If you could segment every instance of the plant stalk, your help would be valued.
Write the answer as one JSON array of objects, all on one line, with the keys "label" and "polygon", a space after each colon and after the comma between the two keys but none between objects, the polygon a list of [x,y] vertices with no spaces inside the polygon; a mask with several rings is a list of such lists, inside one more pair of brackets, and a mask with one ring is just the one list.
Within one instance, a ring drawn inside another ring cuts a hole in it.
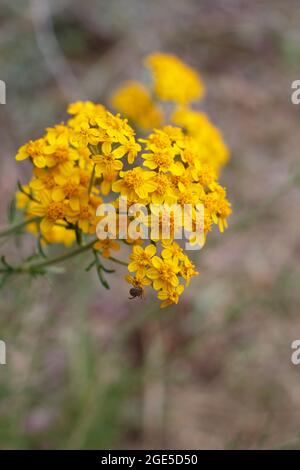
[{"label": "plant stalk", "polygon": [[34,222],[38,222],[40,219],[40,217],[34,217],[30,219],[28,219],[26,220],[11,226],[1,231],[0,232],[0,238],[2,238],[12,234],[22,228],[29,224]]}]

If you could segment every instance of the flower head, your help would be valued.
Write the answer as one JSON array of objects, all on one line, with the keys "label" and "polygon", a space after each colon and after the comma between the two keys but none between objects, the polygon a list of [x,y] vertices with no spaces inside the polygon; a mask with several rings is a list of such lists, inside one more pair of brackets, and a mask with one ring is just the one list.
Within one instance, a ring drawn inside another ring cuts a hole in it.
[{"label": "flower head", "polygon": [[162,113],[158,106],[154,102],[151,98],[150,94],[144,86],[137,82],[130,81],[132,82],[127,82],[115,92],[111,98],[112,104],[116,110],[133,122],[140,128],[144,130],[148,130],[154,127],[160,126],[162,122]]},{"label": "flower head", "polygon": [[191,102],[202,97],[204,93],[204,86],[198,74],[191,68],[185,64],[176,57],[172,55],[160,53],[154,53],[146,58],[146,64],[152,71],[154,79],[155,92],[160,99],[168,101],[173,101],[184,104]]},{"label": "flower head", "polygon": [[129,272],[136,272],[141,275],[145,275],[146,271],[151,265],[151,260],[156,252],[156,248],[153,244],[149,244],[145,249],[137,245],[133,247],[133,251],[130,257],[131,262],[129,263],[128,268]]},{"label": "flower head", "polygon": [[122,196],[126,196],[130,200],[141,199],[143,200],[147,198],[150,193],[156,190],[156,185],[153,179],[155,173],[150,171],[146,171],[139,167],[135,167],[134,169],[123,172],[124,171],[120,172],[121,179],[116,181],[112,186],[112,190],[115,192],[120,192]]},{"label": "flower head", "polygon": [[[27,159],[32,163],[32,178],[16,195],[17,206],[24,214],[28,221],[27,230],[36,236],[41,244],[62,243],[67,247],[77,242],[80,252],[82,243],[87,242],[95,261],[89,266],[96,266],[101,283],[107,288],[102,272],[110,272],[100,264],[100,256],[116,261],[110,252],[120,250],[121,241],[130,247],[127,282],[132,285],[132,298],[142,295],[145,286],[151,286],[161,301],[161,308],[177,303],[185,288],[198,273],[195,266],[186,254],[186,247],[174,241],[184,232],[190,245],[198,244],[202,246],[213,226],[217,225],[222,232],[226,227],[231,208],[225,189],[219,182],[220,171],[228,159],[228,149],[219,130],[211,122],[205,113],[193,110],[190,106],[193,101],[202,98],[204,91],[203,83],[197,72],[174,56],[155,52],[146,58],[146,64],[152,73],[153,83],[151,89],[145,84],[134,82],[125,83],[112,97],[113,107],[122,114],[113,114],[101,104],[78,101],[69,105],[68,111],[71,116],[66,122],[46,129],[45,134],[37,140],[31,140],[20,148],[15,159],[19,161]],[[98,216],[97,209],[104,199],[115,209],[116,233],[120,240],[116,241],[110,230],[106,232],[107,238],[96,241],[91,239],[103,217]],[[150,238],[147,242],[140,236],[137,241],[129,229],[133,216],[129,209],[132,203],[147,209],[145,214],[141,209],[139,218]],[[128,217],[124,220],[119,209],[123,196],[127,198],[126,208]],[[132,124],[146,132],[137,136]],[[185,219],[186,214],[190,216],[188,229]],[[202,224],[200,228],[198,223],[200,214]]]}]

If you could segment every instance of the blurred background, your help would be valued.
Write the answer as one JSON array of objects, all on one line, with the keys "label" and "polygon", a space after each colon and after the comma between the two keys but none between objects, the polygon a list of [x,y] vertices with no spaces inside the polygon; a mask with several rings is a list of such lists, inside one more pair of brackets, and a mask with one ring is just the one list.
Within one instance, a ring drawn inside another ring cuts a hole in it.
[{"label": "blurred background", "polygon": [[[299,189],[300,107],[291,103],[291,82],[300,78],[300,8],[297,0],[184,0],[85,0],[2,0],[0,11],[0,78],[7,83],[7,104],[0,106],[0,224],[5,227],[7,209],[19,179],[26,183],[30,166],[14,162],[15,150],[28,139],[39,137],[45,128],[64,119],[67,102],[78,99],[89,99],[106,103],[111,93],[124,79],[138,79],[142,73],[142,59],[147,54],[158,50],[176,54],[201,73],[208,89],[202,108],[222,130],[231,151],[231,161],[224,171],[220,182],[227,187],[234,212],[226,234],[213,233],[197,260],[200,276],[194,280],[177,307],[161,311],[149,293],[145,300],[128,300],[128,286],[122,281],[126,270],[121,267],[111,278],[111,291],[104,291],[94,274],[83,272],[87,262],[84,256],[68,263],[65,273],[46,279],[14,279],[0,292],[0,338],[7,343],[7,366],[0,366],[0,447],[16,449],[161,448],[183,449],[300,448],[300,368],[291,363],[291,342],[300,338],[300,291],[299,287],[300,255]],[[32,237],[26,236],[1,246],[10,260],[19,259],[32,249]]]}]

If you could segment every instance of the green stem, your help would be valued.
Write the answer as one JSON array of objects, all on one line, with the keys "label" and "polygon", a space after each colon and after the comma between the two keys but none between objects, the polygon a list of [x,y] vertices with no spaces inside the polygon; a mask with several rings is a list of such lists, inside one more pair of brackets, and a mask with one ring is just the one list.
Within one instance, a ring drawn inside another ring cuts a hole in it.
[{"label": "green stem", "polygon": [[81,254],[91,249],[98,240],[96,239],[85,245],[77,249],[51,259],[46,260],[39,263],[35,263],[26,265],[26,264],[18,266],[10,266],[11,270],[7,269],[0,269],[0,273],[17,274],[22,274],[26,273],[33,274],[41,274],[45,268],[54,264],[60,263]]},{"label": "green stem", "polygon": [[26,220],[11,226],[1,231],[0,232],[0,238],[2,238],[12,234],[22,228],[29,224],[34,222],[38,222],[40,219],[40,217],[34,217],[30,219],[28,219]]},{"label": "green stem", "polygon": [[94,164],[90,180],[88,190],[88,194],[90,197],[90,195],[93,185],[95,177],[96,164]]},{"label": "green stem", "polygon": [[54,258],[38,263],[25,266],[21,266],[14,268],[14,272],[19,273],[37,273],[41,271],[45,268],[52,265],[65,261],[82,253],[92,248],[97,241],[97,238],[89,243],[77,249],[70,252]]},{"label": "green stem", "polygon": [[[57,264],[67,260],[83,253],[93,248],[98,239],[94,239],[89,243],[80,247],[75,250],[69,252],[54,258],[43,261],[39,263],[35,263],[26,265],[27,264],[14,267],[12,265],[10,273],[12,274],[17,273],[28,273],[35,274],[42,273],[44,269],[49,266]],[[123,266],[127,266],[127,263],[111,256],[106,259],[108,259]],[[7,269],[0,269],[0,272],[7,272]]]},{"label": "green stem", "polygon": [[35,202],[39,202],[32,196],[32,194],[26,192],[20,182],[18,181],[17,185],[20,192],[21,192],[31,200]]},{"label": "green stem", "polygon": [[106,259],[108,259],[116,263],[127,267],[128,265],[129,264],[125,262],[114,257],[110,256]]}]

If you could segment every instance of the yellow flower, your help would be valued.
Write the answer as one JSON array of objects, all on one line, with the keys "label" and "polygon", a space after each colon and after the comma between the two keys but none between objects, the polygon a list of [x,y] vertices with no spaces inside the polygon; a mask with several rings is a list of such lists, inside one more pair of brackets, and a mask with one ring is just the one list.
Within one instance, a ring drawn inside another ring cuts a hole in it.
[{"label": "yellow flower", "polygon": [[90,148],[88,147],[77,148],[76,150],[78,158],[77,163],[78,161],[78,166],[83,170],[92,171],[93,167],[93,163],[91,157],[92,153]]},{"label": "yellow flower", "polygon": [[181,158],[184,163],[191,167],[195,167],[196,169],[200,169],[201,165],[201,161],[199,157],[199,153],[194,150],[194,149],[187,148],[181,151]]},{"label": "yellow flower", "polygon": [[163,150],[170,149],[172,146],[172,140],[168,134],[162,130],[158,129],[155,129],[153,133],[150,134],[147,138],[148,139],[140,139],[141,142],[145,143],[146,149],[151,151],[154,152],[158,152]]},{"label": "yellow flower", "polygon": [[70,139],[71,143],[76,147],[84,147],[88,145],[88,144],[95,145],[101,140],[101,134],[99,129],[90,126],[88,121],[83,121],[74,127],[74,131]]},{"label": "yellow flower", "polygon": [[111,190],[113,182],[116,181],[118,172],[117,174],[116,170],[115,172],[110,172],[106,173],[105,171],[102,176],[103,178],[100,184],[100,188],[101,192],[104,196],[107,196]]},{"label": "yellow flower", "polygon": [[138,167],[136,167],[133,169],[125,172],[121,171],[120,173],[121,179],[113,183],[112,188],[113,192],[120,192],[122,196],[126,196],[129,200],[133,200],[137,197],[142,199],[146,199],[149,193],[155,191],[156,185],[153,180],[155,173],[150,171],[146,171]]},{"label": "yellow flower", "polygon": [[192,137],[193,137],[198,146],[198,151],[200,160],[213,166],[218,173],[220,169],[228,160],[229,156],[229,152],[227,147],[223,140],[222,136],[218,129],[213,125],[205,114],[184,107],[180,107],[175,111],[171,117],[173,122],[187,129],[187,134]]},{"label": "yellow flower", "polygon": [[182,249],[177,243],[172,241],[173,240],[163,240],[162,243],[163,250],[162,251],[162,257],[165,259],[171,259],[177,262],[184,259],[184,254]]},{"label": "yellow flower", "polygon": [[[172,142],[180,142],[184,139],[184,135],[183,130],[179,127],[175,127],[171,125],[165,125],[167,126],[163,126],[160,132],[165,134],[166,135],[170,138]],[[160,131],[156,130],[157,133]]]},{"label": "yellow flower", "polygon": [[73,210],[70,208],[66,215],[66,220],[75,225],[75,224],[85,233],[90,233],[92,228],[95,224],[95,216],[96,210],[91,204],[87,195],[80,200],[80,206],[78,210]]},{"label": "yellow flower", "polygon": [[80,206],[80,201],[84,194],[86,194],[86,190],[80,186],[80,175],[78,171],[74,171],[71,175],[57,174],[54,178],[57,185],[52,192],[52,197],[55,202],[60,202],[64,200],[68,198],[71,209],[75,211],[79,210]]},{"label": "yellow flower", "polygon": [[[151,230],[150,235],[151,239],[156,241],[171,237],[174,238],[174,236],[180,232],[183,226],[184,219],[183,216],[183,212],[180,207],[176,205],[174,206],[165,203],[161,206],[156,204],[150,204],[151,220],[147,221],[149,226],[151,222]],[[168,233],[164,233],[166,229]]]},{"label": "yellow flower", "polygon": [[146,64],[152,71],[154,78],[154,85],[156,94],[161,100],[172,101],[179,103],[185,104],[200,98],[204,95],[204,86],[198,74],[191,68],[185,64],[176,57],[172,55],[160,53],[154,53],[146,58]]},{"label": "yellow flower", "polygon": [[139,151],[141,150],[141,146],[135,140],[133,136],[129,136],[131,137],[123,137],[119,139],[120,146],[119,146],[115,149],[114,153],[120,157],[118,158],[122,157],[127,154],[128,163],[131,164],[133,163]]},{"label": "yellow flower", "polygon": [[139,272],[135,276],[127,275],[125,276],[125,280],[134,287],[138,287],[143,288],[143,287],[151,284],[151,280],[148,278],[144,276]]},{"label": "yellow flower", "polygon": [[72,246],[73,244],[76,240],[76,236],[74,230],[71,230],[64,227],[62,222],[62,225],[54,225],[43,237],[47,243],[61,243],[68,247]]},{"label": "yellow flower", "polygon": [[184,285],[180,285],[175,288],[171,289],[169,288],[166,290],[161,290],[158,294],[158,299],[163,300],[163,301],[160,306],[160,308],[165,308],[173,304],[178,304],[179,298],[181,294],[182,294],[184,290]]},{"label": "yellow flower", "polygon": [[92,167],[90,167],[89,170],[87,170],[79,168],[78,171],[80,178],[80,185],[85,188],[87,189],[89,185],[91,177],[92,169]]},{"label": "yellow flower", "polygon": [[97,154],[92,156],[92,160],[96,165],[96,176],[100,176],[105,173],[105,174],[109,175],[116,172],[120,171],[123,167],[123,163],[118,159],[122,158],[122,154],[117,153],[117,149],[113,151],[110,143],[106,143],[106,145],[102,144],[102,154]]},{"label": "yellow flower", "polygon": [[96,104],[90,101],[81,102],[83,101],[76,101],[78,102],[71,103],[68,107],[68,113],[76,117],[70,120],[69,120],[68,124],[72,126],[77,124],[81,121],[88,121],[94,127],[96,123],[96,119],[102,118],[106,118],[107,111],[104,106],[100,104]]},{"label": "yellow flower", "polygon": [[199,199],[200,194],[201,196],[205,194],[202,187],[199,185],[194,184],[187,187],[185,191],[181,191],[178,193],[177,200],[178,204],[180,204],[184,209],[184,206],[189,205],[195,206],[196,204],[202,202]]},{"label": "yellow flower", "polygon": [[16,208],[19,209],[23,209],[27,207],[30,202],[30,197],[28,196],[30,193],[30,186],[28,185],[23,185],[23,188],[22,186],[23,191],[18,191],[16,194]]},{"label": "yellow flower", "polygon": [[45,233],[49,232],[58,221],[62,221],[64,219],[66,212],[65,206],[63,202],[56,202],[52,200],[51,192],[45,190],[38,193],[38,202],[32,202],[30,209],[30,211],[33,215],[43,218],[40,225],[41,231]]},{"label": "yellow flower", "polygon": [[164,260],[157,256],[152,257],[152,267],[148,270],[147,275],[153,282],[153,287],[156,291],[162,289],[167,290],[171,288],[177,287],[179,282],[177,275],[179,271],[178,263],[176,261],[167,259],[168,260]]},{"label": "yellow flower", "polygon": [[42,138],[35,141],[30,141],[26,144],[21,147],[18,152],[16,156],[16,161],[21,161],[26,159],[31,158],[34,165],[39,168],[44,168],[46,165],[46,160],[44,151],[46,143]]},{"label": "yellow flower", "polygon": [[134,133],[133,129],[129,126],[127,120],[122,118],[118,115],[115,116],[107,111],[107,115],[105,119],[100,118],[96,120],[98,126],[106,132],[109,138],[116,142],[121,142],[124,136],[129,137],[133,137]]},{"label": "yellow flower", "polygon": [[34,178],[29,182],[30,188],[31,188],[35,191],[51,190],[56,186],[56,182],[55,181],[54,176],[56,173],[56,169],[48,169],[34,168],[33,172],[34,174]]},{"label": "yellow flower", "polygon": [[[116,219],[118,237],[125,234],[125,243],[132,247],[128,267],[130,274],[125,278],[136,290],[132,290],[131,297],[140,296],[145,285],[151,285],[160,300],[162,308],[178,303],[179,298],[193,276],[198,274],[195,266],[175,239],[181,237],[183,227],[187,230],[190,245],[203,242],[214,223],[222,231],[226,228],[231,209],[225,190],[218,182],[221,168],[228,159],[228,150],[218,129],[213,125],[205,114],[189,108],[191,102],[202,97],[204,92],[203,84],[196,72],[174,56],[166,54],[152,54],[145,60],[153,75],[155,95],[137,82],[128,82],[116,92],[112,99],[114,105],[126,118],[112,114],[101,104],[80,101],[70,104],[68,111],[71,116],[67,122],[47,129],[44,137],[23,145],[16,156],[17,161],[29,158],[33,164],[32,180],[23,188],[27,195],[21,192],[16,195],[17,205],[27,219],[37,216],[39,220],[26,226],[29,232],[41,238],[41,243],[62,243],[69,246],[83,237],[88,246],[102,217],[96,215],[98,206],[103,202],[101,195],[117,210]],[[127,197],[127,209],[134,203],[146,206],[147,214],[141,208],[139,223],[143,214],[144,223],[150,233],[150,242],[145,244],[142,238],[135,240],[132,233],[126,235],[132,220],[131,216],[123,218],[118,210],[122,196]],[[112,250],[119,250],[120,246],[117,241],[109,238],[97,241],[92,248],[100,250],[99,255],[109,257]],[[147,138],[137,138],[127,119],[143,129],[149,129]],[[167,105],[156,103],[157,98],[163,101],[173,101]],[[167,116],[174,125],[164,125],[164,120]],[[199,227],[199,214],[204,226]],[[190,215],[192,219],[186,221],[186,215]]]},{"label": "yellow flower", "polygon": [[62,146],[67,146],[69,142],[70,130],[67,126],[62,123],[53,127],[49,128],[46,129],[47,133],[46,134],[46,138],[47,142],[51,145],[54,145],[58,140]]},{"label": "yellow flower", "polygon": [[150,168],[151,170],[158,169],[159,171],[166,172],[170,171],[173,175],[180,175],[184,170],[183,165],[179,162],[174,162],[174,154],[170,150],[167,150],[156,153],[148,154],[143,154],[141,157],[145,159],[144,166]]},{"label": "yellow flower", "polygon": [[94,245],[94,248],[100,250],[103,257],[107,258],[110,256],[110,252],[111,250],[115,251],[119,251],[120,249],[120,245],[115,240],[107,238],[108,239],[100,240]]},{"label": "yellow flower", "polygon": [[[177,193],[185,193],[189,190],[191,190],[191,188],[193,181],[192,175],[190,169],[186,169],[179,175],[173,175],[172,180],[172,182],[177,191]],[[194,190],[195,192],[195,187]]]},{"label": "yellow flower", "polygon": [[130,257],[131,262],[129,263],[128,268],[129,272],[136,272],[140,275],[144,276],[148,267],[151,266],[151,260],[156,253],[156,249],[155,245],[151,244],[144,249],[137,245],[133,247],[133,251]]},{"label": "yellow flower", "polygon": [[204,187],[208,187],[214,182],[215,182],[217,177],[216,172],[214,168],[211,164],[206,163],[202,163],[198,169],[195,169],[197,168],[191,170],[191,174],[194,181],[198,182]]},{"label": "yellow flower", "polygon": [[209,212],[214,223],[218,224],[221,232],[223,232],[226,227],[227,229],[227,219],[231,213],[231,206],[229,202],[226,198],[226,190],[217,183],[213,183],[210,187],[210,192],[206,195],[204,199],[204,203],[205,211]]},{"label": "yellow flower", "polygon": [[145,139],[140,139],[145,145],[146,149],[151,151],[151,153],[142,154],[142,156],[145,160],[143,165],[153,170],[156,169],[163,172],[170,172],[175,175],[179,175],[185,170],[181,161],[174,161],[175,156],[180,153],[180,149],[177,144],[174,138],[177,133],[172,134],[171,125],[167,132],[160,130],[156,130]]},{"label": "yellow flower", "polygon": [[49,145],[45,146],[44,150],[46,162],[46,166],[50,168],[55,167],[60,171],[61,170],[67,172],[67,171],[71,172],[75,161],[78,160],[78,154],[75,149],[71,148],[68,144],[65,143],[65,138],[63,134],[57,137],[53,135],[49,141],[48,139]]},{"label": "yellow flower", "polygon": [[180,274],[186,281],[186,286],[188,286],[191,278],[199,274],[195,269],[195,267],[194,265],[186,255],[185,254],[183,261],[183,262],[180,267]]},{"label": "yellow flower", "polygon": [[170,176],[164,173],[158,173],[153,177],[153,181],[156,185],[156,190],[151,193],[151,199],[152,203],[157,205],[165,203],[169,205],[176,203],[177,196],[172,183]]},{"label": "yellow flower", "polygon": [[159,127],[162,122],[162,112],[152,100],[150,95],[146,89],[140,83],[131,81],[133,82],[127,82],[114,93],[111,99],[111,101],[115,109],[132,121],[137,124],[137,126],[144,130],[150,129],[154,127]]}]

